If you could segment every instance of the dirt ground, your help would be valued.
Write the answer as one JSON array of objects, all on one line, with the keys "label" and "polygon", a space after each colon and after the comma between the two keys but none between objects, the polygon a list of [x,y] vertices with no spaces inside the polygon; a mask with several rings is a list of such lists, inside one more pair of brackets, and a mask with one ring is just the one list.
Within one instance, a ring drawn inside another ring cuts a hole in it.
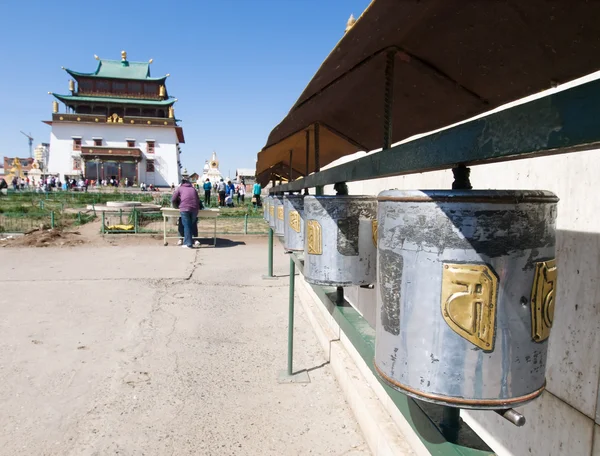
[{"label": "dirt ground", "polygon": [[[39,248],[18,247],[14,242],[0,253],[0,285],[3,291],[0,312],[0,456],[200,455],[205,456],[248,455],[369,455],[369,450],[306,318],[299,307],[296,312],[294,370],[308,370],[310,384],[279,384],[277,378],[286,365],[289,258],[276,248],[274,271],[278,280],[261,280],[266,267],[266,237],[220,238],[217,246],[191,250],[162,245],[162,240],[143,236],[96,236],[93,225],[84,225],[77,234],[63,234],[44,244],[72,239],[84,241],[80,245]],[[56,235],[39,233],[37,239]]]}]

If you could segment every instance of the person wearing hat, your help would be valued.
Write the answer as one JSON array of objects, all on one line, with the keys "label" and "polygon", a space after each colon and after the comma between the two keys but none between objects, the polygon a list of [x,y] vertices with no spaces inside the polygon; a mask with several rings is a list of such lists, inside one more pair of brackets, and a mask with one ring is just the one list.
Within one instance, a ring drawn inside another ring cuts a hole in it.
[{"label": "person wearing hat", "polygon": [[174,207],[178,207],[180,211],[181,223],[183,226],[184,236],[182,248],[193,248],[193,241],[194,227],[197,226],[198,213],[200,206],[200,200],[198,194],[191,184],[188,179],[182,179],[182,183],[174,192],[172,198],[172,203]]}]

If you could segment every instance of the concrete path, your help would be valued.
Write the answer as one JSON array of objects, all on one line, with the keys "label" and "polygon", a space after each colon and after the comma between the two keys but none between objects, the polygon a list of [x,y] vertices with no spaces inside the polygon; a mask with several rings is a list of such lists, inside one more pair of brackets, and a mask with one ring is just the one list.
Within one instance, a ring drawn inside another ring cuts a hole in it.
[{"label": "concrete path", "polygon": [[[306,319],[297,305],[295,369],[310,369],[311,384],[277,384],[277,375],[286,365],[288,277],[266,282],[260,279],[266,268],[266,239],[248,238],[219,247],[189,251],[175,247],[149,246],[81,247],[69,249],[1,249],[0,263],[0,455],[303,455],[363,455],[370,454]],[[274,272],[285,277],[289,272],[288,258],[278,253]]]}]

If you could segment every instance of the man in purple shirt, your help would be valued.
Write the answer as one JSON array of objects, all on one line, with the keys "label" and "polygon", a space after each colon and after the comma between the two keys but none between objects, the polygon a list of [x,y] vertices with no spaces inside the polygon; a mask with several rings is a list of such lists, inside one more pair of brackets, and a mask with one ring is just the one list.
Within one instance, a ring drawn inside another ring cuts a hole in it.
[{"label": "man in purple shirt", "polygon": [[193,248],[193,236],[194,226],[197,226],[197,219],[200,202],[198,194],[188,180],[183,179],[181,184],[174,192],[172,196],[172,202],[173,206],[179,208],[181,217],[181,221],[184,229],[184,238],[182,248]]}]

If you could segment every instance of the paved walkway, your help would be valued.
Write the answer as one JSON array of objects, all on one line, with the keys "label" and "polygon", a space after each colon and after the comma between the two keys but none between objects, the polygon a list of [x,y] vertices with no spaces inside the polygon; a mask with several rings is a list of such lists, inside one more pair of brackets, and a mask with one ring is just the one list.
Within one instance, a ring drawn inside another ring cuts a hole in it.
[{"label": "paved walkway", "polygon": [[[149,246],[81,247],[69,249],[1,249],[0,263],[0,455],[292,455],[365,455],[370,453],[299,305],[296,314],[296,369],[310,369],[311,384],[277,384],[278,372],[286,366],[287,309],[288,277],[269,282],[259,279],[265,271],[266,238],[247,238],[220,248],[189,251],[175,247]],[[288,256],[276,255],[275,274],[288,275]]]}]

